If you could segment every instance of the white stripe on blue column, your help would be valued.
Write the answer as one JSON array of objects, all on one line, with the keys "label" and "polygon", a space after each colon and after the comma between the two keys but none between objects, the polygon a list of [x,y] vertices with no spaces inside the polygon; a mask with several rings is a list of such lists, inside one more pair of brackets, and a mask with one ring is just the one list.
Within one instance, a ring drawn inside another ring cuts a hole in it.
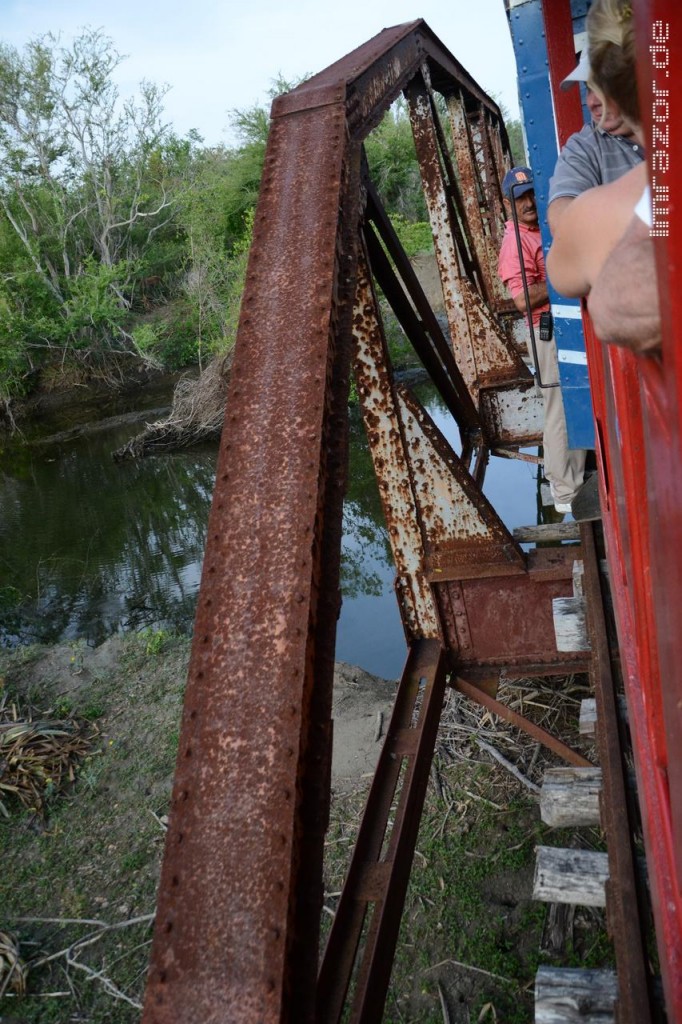
[{"label": "white stripe on blue column", "polygon": [[579,305],[562,305],[556,304],[551,307],[553,316],[556,318],[571,319],[581,319],[581,309]]},{"label": "white stripe on blue column", "polygon": [[580,351],[565,349],[557,349],[558,361],[563,363],[579,365],[587,365],[587,356],[585,351]]}]

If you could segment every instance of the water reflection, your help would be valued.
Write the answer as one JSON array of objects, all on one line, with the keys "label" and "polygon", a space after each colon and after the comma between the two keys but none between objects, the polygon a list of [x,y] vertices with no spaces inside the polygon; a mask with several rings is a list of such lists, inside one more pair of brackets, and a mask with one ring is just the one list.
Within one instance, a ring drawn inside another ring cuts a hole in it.
[{"label": "water reflection", "polygon": [[[109,454],[138,428],[128,427],[49,447],[23,446],[4,454],[0,462],[0,642],[6,644],[83,640],[94,646],[114,632],[150,627],[190,631],[195,611],[217,453],[216,446],[115,465]],[[352,414],[350,488],[345,506],[342,570],[343,612],[339,627],[339,658],[365,665],[377,674],[397,674],[402,664],[402,649],[394,659],[387,656],[395,641],[405,646],[392,591],[393,571],[386,531],[382,523],[378,493],[360,418]],[[364,609],[353,625],[353,608],[357,603]]]},{"label": "water reflection", "polygon": [[186,629],[193,616],[214,474],[215,450],[205,450],[182,456],[115,465],[110,456],[111,449],[128,438],[130,429],[95,436],[53,448],[24,448],[11,459],[3,459],[0,493],[0,563],[3,569],[3,631],[5,642],[36,640],[47,642],[82,638],[95,645],[113,632],[160,623],[178,629]]},{"label": "water reflection", "polygon": [[[114,632],[151,627],[190,631],[194,616],[217,453],[215,446],[115,465],[109,453],[124,442],[137,427],[128,427],[49,447],[23,447],[4,453],[0,462],[0,642],[7,644],[83,639],[95,646]],[[376,484],[360,416],[351,412],[351,459],[349,489],[345,505],[342,571],[343,606],[337,634],[337,657],[389,678],[398,677],[405,661],[405,643],[393,589],[394,571]],[[536,521],[532,465],[495,460],[488,473],[486,491],[509,526]],[[456,446],[456,429],[446,409],[430,391],[419,395],[439,427]]]}]

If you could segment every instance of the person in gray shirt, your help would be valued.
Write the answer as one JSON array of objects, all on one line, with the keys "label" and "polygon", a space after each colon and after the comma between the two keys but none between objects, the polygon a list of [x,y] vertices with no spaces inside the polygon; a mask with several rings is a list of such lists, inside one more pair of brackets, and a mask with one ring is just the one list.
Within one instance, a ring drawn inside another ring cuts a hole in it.
[{"label": "person in gray shirt", "polygon": [[632,129],[621,116],[608,109],[604,117],[602,102],[589,85],[590,70],[587,52],[585,50],[576,68],[562,82],[562,89],[570,88],[574,82],[585,81],[587,86],[586,103],[592,117],[592,122],[570,137],[561,152],[549,183],[548,220],[550,230],[554,236],[559,218],[570,202],[589,188],[615,181],[644,160],[644,150],[634,137]]},{"label": "person in gray shirt", "polygon": [[[625,120],[618,109],[607,106],[606,112],[599,95],[590,88],[590,68],[588,52],[585,48],[576,67],[560,84],[564,90],[581,81],[586,83],[586,103],[593,122],[569,137],[558,158],[554,173],[550,180],[547,216],[550,231],[554,237],[563,213],[573,200],[595,186],[610,184],[622,178],[626,173],[643,162],[645,155],[643,147],[635,137],[632,126]],[[574,518],[578,520],[597,519],[600,514],[597,475],[587,477],[571,504]]]}]

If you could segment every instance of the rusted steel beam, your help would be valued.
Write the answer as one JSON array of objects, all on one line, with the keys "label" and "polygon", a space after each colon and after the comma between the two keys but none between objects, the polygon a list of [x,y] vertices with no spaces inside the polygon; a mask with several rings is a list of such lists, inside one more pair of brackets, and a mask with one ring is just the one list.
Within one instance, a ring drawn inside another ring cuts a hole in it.
[{"label": "rusted steel beam", "polygon": [[[478,413],[465,386],[448,345],[434,317],[434,324],[429,324],[428,331],[415,312],[381,245],[368,224],[365,229],[365,235],[370,263],[374,275],[389,304],[428,372],[433,382],[463,434],[480,434],[480,422]],[[426,301],[413,270],[414,282],[409,282],[419,288],[424,305]],[[439,339],[433,344],[433,338]]]},{"label": "rusted steel beam", "polygon": [[348,375],[356,241],[360,217],[359,147],[347,147],[343,104],[279,120],[271,129],[257,210],[205,552],[143,1020],[147,1024],[255,1024],[305,1024],[313,1019],[322,890],[323,839],[328,817],[334,641],[338,609],[342,503],[346,472]]},{"label": "rusted steel beam", "polygon": [[513,445],[523,447],[538,443],[542,436],[544,417],[541,394],[530,374],[527,380],[507,386],[504,384],[481,387],[479,391],[479,409],[482,424],[487,441],[493,448],[500,444],[508,446]]},{"label": "rusted steel beam", "polygon": [[434,89],[447,92],[455,86],[463,90],[473,107],[482,106],[499,127],[500,138],[508,151],[509,143],[499,108],[434,34],[423,19],[385,29],[367,42],[283,96],[275,98],[272,108],[272,118],[307,109],[316,109],[326,104],[346,101],[348,115],[347,122],[352,138],[362,139],[378,124],[384,112],[398,96],[417,69],[426,62]]},{"label": "rusted steel beam", "polygon": [[423,543],[408,454],[404,443],[386,343],[378,312],[377,303],[365,256],[360,254],[353,329],[354,345],[354,365],[359,399],[379,487],[380,495],[397,573],[396,587],[403,625],[409,639],[420,637],[437,637],[439,633],[435,604],[429,587],[423,576]]},{"label": "rusted steel beam", "polygon": [[615,679],[612,672],[593,523],[581,525],[581,538],[584,551],[584,585],[592,653],[591,676],[597,703],[597,740],[603,779],[600,797],[601,822],[606,836],[609,861],[609,879],[606,884],[607,912],[610,933],[615,949],[618,980],[617,1019],[620,1024],[647,1024],[651,1021],[652,979],[647,969],[648,953],[642,922],[647,916],[637,884],[635,853],[632,843],[635,830],[631,803],[627,790],[627,768],[622,751]]},{"label": "rusted steel beam", "polygon": [[523,461],[536,465],[542,465],[544,461],[542,457],[537,455],[511,450],[496,446],[491,453],[498,457]]},{"label": "rusted steel beam", "polygon": [[[371,265],[395,313],[430,373],[440,393],[463,432],[480,433],[480,419],[441,327],[425,296],[416,274],[400,243],[393,227],[372,184],[368,182],[367,218],[375,226],[395,266],[415,310],[407,303],[404,292],[393,285],[393,275],[385,270],[391,267],[385,257],[377,259],[370,253]],[[417,344],[423,332],[427,337],[422,344]]]},{"label": "rusted steel beam", "polygon": [[472,397],[477,403],[479,389],[484,385],[525,382],[532,383],[527,367],[486,307],[470,281],[462,273],[462,257],[457,243],[458,221],[450,193],[443,178],[438,141],[428,90],[421,75],[415,75],[406,90],[415,144],[443,290],[451,341],[458,365]]},{"label": "rusted steel beam", "polygon": [[405,387],[397,384],[396,391],[405,446],[411,467],[418,518],[422,530],[424,554],[424,568],[430,573],[445,565],[469,572],[476,571],[478,565],[494,566],[498,574],[525,573],[526,557],[503,522],[424,409]]},{"label": "rusted steel beam", "polygon": [[464,672],[469,668],[496,667],[521,675],[526,671],[536,674],[548,674],[558,671],[579,671],[588,659],[584,652],[557,652],[552,611],[552,598],[572,595],[572,566],[575,558],[581,558],[579,547],[566,548],[539,549],[529,552],[526,573],[505,572],[501,564],[454,565],[450,571],[445,565],[427,572],[437,599],[444,641],[459,671]]},{"label": "rusted steel beam", "polygon": [[[350,1024],[374,1024],[381,1020],[432,759],[445,689],[444,653],[437,640],[421,640],[412,645],[396,699],[395,706],[368,799],[348,873],[327,944],[318,981],[317,1024],[339,1024],[351,979],[366,915],[373,908],[353,994]],[[403,764],[406,768],[387,844],[385,840]],[[421,692],[421,707],[416,703]]]},{"label": "rusted steel beam", "polygon": [[[362,208],[361,141],[423,66],[437,88],[458,89],[503,131],[498,110],[421,21],[391,29],[275,103],[255,221],[206,547],[142,1024],[313,1024],[324,840],[329,805],[334,637],[338,613],[342,499],[346,475],[348,378]],[[404,806],[404,823],[397,831],[386,905],[379,911],[363,1007],[375,1007],[389,970],[397,905],[402,897],[442,695],[441,622],[426,572],[445,543],[449,565],[463,562],[466,536],[484,552],[487,567],[525,577],[525,558],[460,466],[453,470],[420,413],[390,381],[374,296],[365,265],[355,326],[372,350],[358,377],[387,404],[384,426],[374,408],[364,408],[382,489],[407,500],[390,525],[399,572],[397,589],[408,636],[429,638],[422,649],[433,683]],[[458,278],[469,334],[485,348],[470,397],[496,380],[523,387],[527,369],[491,359],[487,335],[491,323],[472,284]],[[446,249],[456,261],[457,212],[446,194],[450,221],[441,255],[442,280]],[[419,460],[433,454],[443,473],[423,472]],[[438,161],[437,127],[427,128]],[[432,102],[418,82],[418,92],[428,108]]]},{"label": "rusted steel beam", "polygon": [[[593,767],[592,762],[563,742],[557,737],[492,697],[480,687],[455,674],[451,679],[450,685],[473,701],[481,705],[526,733],[565,760],[567,763],[582,767]],[[571,668],[567,667],[566,671],[570,672]]]},{"label": "rusted steel beam", "polygon": [[[459,244],[460,256],[465,276],[476,285],[478,292],[488,298],[485,282],[479,261],[479,255],[474,238],[474,228],[468,216],[458,177],[455,173],[448,143],[445,136],[431,87],[428,70],[425,66],[422,71],[427,89],[432,123],[438,148],[439,159],[445,187],[453,205],[456,216],[454,223]],[[458,171],[462,170],[458,165]]]},{"label": "rusted steel beam", "polygon": [[497,273],[497,261],[499,245],[488,229],[488,217],[484,218],[483,211],[487,198],[479,172],[479,166],[474,157],[469,121],[466,116],[463,97],[451,95],[447,101],[460,189],[472,240],[478,256],[478,263],[484,284],[484,295],[490,305],[505,297],[504,289]]},{"label": "rusted steel beam", "polygon": [[422,77],[411,81],[406,91],[416,150],[434,242],[434,246],[441,279],[452,344],[458,365],[473,399],[477,402],[478,371],[472,347],[467,312],[462,294],[462,277],[459,251],[456,242],[457,221],[443,179],[428,93]]},{"label": "rusted steel beam", "polygon": [[504,173],[511,164],[510,155],[505,153],[498,124],[494,123],[485,110],[479,108],[467,111],[467,118],[472,130],[472,140],[476,154],[476,159],[485,194],[485,208],[487,212],[489,230],[495,242],[495,249],[499,252],[503,235],[503,225],[506,218],[501,187]]}]

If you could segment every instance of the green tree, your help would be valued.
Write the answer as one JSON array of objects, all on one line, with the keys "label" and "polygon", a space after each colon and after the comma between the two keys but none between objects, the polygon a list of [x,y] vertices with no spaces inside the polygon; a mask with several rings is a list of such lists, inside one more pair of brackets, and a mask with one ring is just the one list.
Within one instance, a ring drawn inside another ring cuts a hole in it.
[{"label": "green tree", "polygon": [[[192,325],[198,362],[202,368],[206,358],[229,349],[234,342],[253,223],[253,216],[259,192],[270,122],[268,110],[259,105],[243,110],[232,110],[230,120],[240,142],[236,148],[217,147],[195,150],[188,177],[189,184],[180,195],[178,219],[185,237],[186,260],[181,289],[189,305],[188,316]],[[269,92],[271,99],[294,87],[279,75],[273,82]]]},{"label": "green tree", "polygon": [[509,139],[513,163],[515,166],[524,165],[526,162],[525,147],[523,129],[521,121],[517,119],[506,119],[506,127]]},{"label": "green tree", "polygon": [[4,238],[8,225],[15,237],[11,266],[7,261],[8,249],[0,250],[1,304],[8,313],[3,326],[23,338],[27,349],[37,346],[79,350],[102,346],[121,351],[134,351],[131,337],[123,327],[131,302],[135,278],[144,274],[144,260],[157,235],[172,222],[175,200],[164,151],[172,136],[162,120],[163,89],[143,81],[138,99],[121,103],[112,77],[122,58],[101,31],[85,30],[69,48],[62,48],[52,34],[30,42],[22,53],[9,46],[0,45],[0,209],[4,216],[1,231]]},{"label": "green tree", "polygon": [[392,106],[379,125],[364,142],[371,176],[389,213],[399,215],[407,222],[424,222],[427,217],[410,120],[404,99],[399,99]]}]

